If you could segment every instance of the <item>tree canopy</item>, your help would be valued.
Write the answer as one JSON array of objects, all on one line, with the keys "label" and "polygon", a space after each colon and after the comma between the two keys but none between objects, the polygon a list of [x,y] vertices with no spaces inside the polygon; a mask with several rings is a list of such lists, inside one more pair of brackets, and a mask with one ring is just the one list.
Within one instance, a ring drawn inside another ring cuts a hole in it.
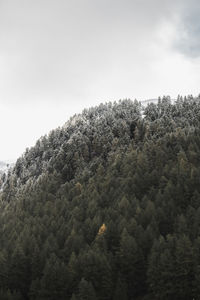
[{"label": "tree canopy", "polygon": [[89,299],[106,300],[158,299],[167,300],[175,299],[180,300],[200,299],[200,119],[200,98],[184,97],[179,97],[173,104],[168,96],[158,100],[157,104],[150,104],[143,108],[140,102],[127,100],[99,105],[71,118],[64,126],[51,131],[48,135],[41,137],[33,148],[27,149],[23,156],[18,159],[14,167],[1,178],[0,211],[0,299],[43,300]]}]

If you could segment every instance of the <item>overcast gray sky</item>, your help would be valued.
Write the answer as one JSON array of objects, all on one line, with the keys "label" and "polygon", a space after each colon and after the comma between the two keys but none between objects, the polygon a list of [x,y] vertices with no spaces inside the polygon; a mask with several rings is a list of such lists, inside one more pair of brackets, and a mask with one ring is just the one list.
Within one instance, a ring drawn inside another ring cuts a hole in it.
[{"label": "overcast gray sky", "polygon": [[0,160],[13,160],[23,153],[26,147],[32,146],[38,138],[57,126],[62,125],[73,114],[79,112],[84,108],[96,105],[102,102],[127,98],[142,100],[169,94],[173,98],[178,95],[199,94],[200,72],[200,6],[197,0],[58,0],[0,0],[0,131],[1,135]]}]

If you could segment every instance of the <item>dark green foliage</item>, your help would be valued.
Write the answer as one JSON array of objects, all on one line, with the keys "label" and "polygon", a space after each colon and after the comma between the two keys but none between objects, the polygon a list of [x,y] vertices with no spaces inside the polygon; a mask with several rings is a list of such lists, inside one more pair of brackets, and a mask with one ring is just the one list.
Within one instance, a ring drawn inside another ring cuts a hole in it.
[{"label": "dark green foliage", "polygon": [[9,290],[0,290],[0,299],[3,300],[21,300],[22,298],[22,297],[19,292],[12,292]]},{"label": "dark green foliage", "polygon": [[68,288],[68,271],[66,266],[64,262],[60,261],[56,256],[55,254],[51,254],[51,255],[47,261],[44,269],[42,278],[41,279],[41,290],[39,294],[42,299],[56,300],[57,299],[66,299]]},{"label": "dark green foliage", "polygon": [[167,96],[156,104],[151,104],[146,107],[142,118],[140,103],[127,100],[112,104],[110,103],[86,110],[80,115],[74,116],[63,127],[52,131],[49,135],[42,138],[18,160],[13,170],[1,179],[2,186],[0,206],[0,299],[31,300],[84,300],[88,299],[107,300],[157,300],[185,300],[200,299],[200,130],[200,100],[189,97],[183,100],[180,96],[173,105]]},{"label": "dark green foliage", "polygon": [[116,283],[115,291],[114,293],[113,300],[122,300],[120,299],[126,300],[128,299],[127,292],[127,287],[125,279],[119,274],[118,279]]},{"label": "dark green foliage", "polygon": [[94,289],[92,283],[87,281],[83,278],[82,278],[79,284],[78,289],[78,299],[81,300],[96,300],[97,298],[96,299],[96,294]]}]

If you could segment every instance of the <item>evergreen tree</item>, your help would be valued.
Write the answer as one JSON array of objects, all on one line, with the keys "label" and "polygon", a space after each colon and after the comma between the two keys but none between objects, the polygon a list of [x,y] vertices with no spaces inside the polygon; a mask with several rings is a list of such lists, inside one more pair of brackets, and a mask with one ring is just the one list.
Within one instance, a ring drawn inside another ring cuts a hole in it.
[{"label": "evergreen tree", "polygon": [[81,300],[96,300],[97,298],[96,299],[96,294],[94,289],[92,283],[87,281],[83,278],[82,278],[79,284],[78,289],[78,299]]}]

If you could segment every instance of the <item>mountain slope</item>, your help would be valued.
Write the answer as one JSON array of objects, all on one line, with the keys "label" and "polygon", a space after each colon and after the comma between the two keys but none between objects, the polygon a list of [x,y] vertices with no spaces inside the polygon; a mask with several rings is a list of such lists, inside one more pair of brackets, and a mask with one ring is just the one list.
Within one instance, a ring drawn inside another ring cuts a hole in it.
[{"label": "mountain slope", "polygon": [[200,192],[200,100],[191,98],[185,99],[180,98],[172,105],[169,98],[161,99],[157,104],[151,103],[146,108],[142,119],[140,103],[127,100],[112,104],[110,103],[84,111],[82,115],[75,116],[61,128],[53,131],[47,136],[42,138],[18,160],[13,170],[8,174],[1,196],[0,223],[0,286],[2,299],[137,299],[198,299],[199,292],[200,246],[199,236]]}]

